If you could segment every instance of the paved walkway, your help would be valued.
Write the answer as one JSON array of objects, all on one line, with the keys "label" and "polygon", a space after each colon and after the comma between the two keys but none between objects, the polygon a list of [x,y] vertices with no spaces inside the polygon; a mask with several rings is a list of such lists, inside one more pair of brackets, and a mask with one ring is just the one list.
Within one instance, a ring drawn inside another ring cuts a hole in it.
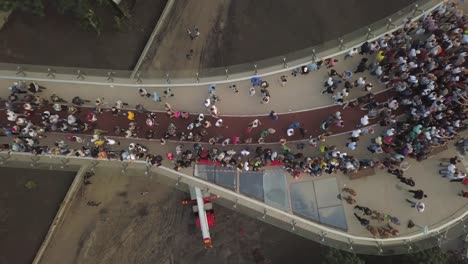
[{"label": "paved walkway", "polygon": [[[452,183],[438,175],[438,164],[441,159],[460,154],[452,148],[448,150],[431,157],[427,161],[419,162],[412,160],[408,160],[411,166],[405,173],[416,181],[416,188],[422,189],[429,195],[424,201],[427,207],[423,213],[419,213],[404,200],[412,197],[407,191],[407,186],[400,183],[395,177],[382,170],[377,170],[375,175],[353,180],[341,173],[334,175],[325,175],[318,177],[312,177],[304,175],[298,180],[288,177],[288,183],[314,181],[336,176],[340,188],[345,186],[354,189],[358,194],[355,198],[359,204],[370,208],[399,218],[402,224],[398,228],[401,235],[415,234],[422,231],[417,227],[410,229],[406,227],[406,223],[410,219],[420,226],[436,227],[452,219],[466,210],[466,199],[455,195],[464,188],[460,183]],[[122,147],[132,143],[137,143],[147,146],[150,153],[160,153],[173,152],[179,143],[168,142],[165,146],[158,143],[160,142],[135,139],[120,139]],[[357,221],[353,214],[353,206],[344,203],[345,212],[349,234],[371,237],[370,233]],[[369,153],[363,146],[352,152],[342,146],[348,135],[330,137],[325,144],[338,146],[338,150],[347,152],[359,159],[369,157]],[[307,147],[303,150],[298,150],[295,144],[288,144],[293,152],[300,151],[307,156],[317,156],[321,154],[317,148]],[[58,134],[52,134],[48,137],[40,141],[45,145],[51,145],[57,140],[63,138]],[[373,135],[361,135],[362,144],[369,144]],[[167,159],[163,161],[163,166],[173,167],[173,162]],[[187,168],[180,171],[189,175],[193,174],[193,168]],[[246,146],[230,146],[232,150],[241,151]],[[78,149],[82,145],[69,142],[69,147]],[[278,144],[268,146],[275,151],[281,150]],[[191,149],[193,144],[182,143],[184,149]],[[0,138],[0,143],[10,142],[7,138]],[[382,128],[376,127],[376,134],[382,132]],[[251,151],[259,145],[252,145],[248,147]],[[112,149],[119,150],[121,146],[113,146]],[[90,136],[84,136],[89,143]]]},{"label": "paved walkway", "polygon": [[[166,113],[157,112],[155,120],[159,125],[151,127],[146,125],[147,114],[135,112],[135,120],[129,121],[127,115],[113,116],[111,112],[107,111],[102,114],[97,115],[97,121],[92,124],[93,128],[107,131],[106,135],[113,136],[119,135],[114,133],[116,125],[125,130],[129,127],[129,122],[135,122],[139,128],[135,130],[138,138],[145,138],[151,129],[154,133],[153,138],[158,139],[163,138],[167,131],[169,124],[174,124],[177,129],[177,133],[182,132],[186,134],[192,131],[193,135],[202,134],[201,141],[208,142],[210,138],[217,137],[221,140],[231,138],[231,145],[234,137],[239,137],[242,144],[250,137],[255,143],[260,138],[262,132],[271,128],[276,129],[275,133],[264,136],[265,142],[279,142],[280,139],[285,138],[288,140],[297,140],[306,139],[312,136],[316,137],[325,132],[319,128],[321,123],[325,121],[330,115],[338,111],[342,111],[342,118],[344,121],[344,127],[339,127],[333,124],[330,125],[330,132],[335,133],[341,133],[354,130],[359,123],[361,117],[367,113],[358,107],[348,108],[344,111],[341,106],[332,106],[314,110],[282,115],[276,121],[267,116],[257,117],[261,124],[257,128],[253,128],[251,132],[247,131],[249,124],[255,120],[253,117],[222,117],[223,123],[223,127],[215,127],[216,120],[207,113],[205,119],[210,121],[212,126],[208,128],[200,127],[189,131],[187,127],[197,119],[198,115],[190,115],[189,119],[175,118],[169,118]],[[57,113],[61,119],[66,120],[68,115],[67,111],[55,112],[52,107],[49,105],[38,109],[31,113],[30,120],[35,124],[41,123],[41,113],[44,111],[49,111],[53,114]],[[81,107],[75,116],[79,120],[85,121],[89,113],[93,112],[94,108]],[[286,131],[294,122],[299,122],[304,132],[303,136],[299,129],[295,129],[294,135],[287,137]],[[382,102],[387,101],[393,92],[389,91],[377,95],[376,100]],[[5,122],[12,126],[16,122],[8,122],[6,118],[6,111],[1,109],[0,113],[1,121],[0,126]],[[371,119],[371,124],[378,122],[380,118]],[[168,139],[179,140],[179,137],[171,137]],[[93,129],[90,129],[86,134],[93,133]],[[19,104],[17,109],[21,109],[22,104]],[[203,136],[203,130],[207,132]]]},{"label": "paved walkway", "polygon": [[[268,104],[260,104],[262,97],[258,87],[254,96],[249,96],[248,92],[251,86],[251,81],[243,81],[235,83],[240,93],[235,93],[229,88],[229,84],[217,85],[216,93],[222,100],[216,104],[221,115],[264,115],[273,110],[279,113],[285,113],[304,110],[333,105],[334,101],[329,94],[321,94],[323,84],[328,78],[326,67],[322,67],[319,71],[304,75],[292,76],[289,71],[284,73],[289,79],[285,87],[280,87],[279,78],[284,74],[276,74],[262,78],[270,84],[269,90],[272,98]],[[194,113],[207,112],[203,104],[208,95],[208,85],[172,88],[175,97],[163,98],[163,102],[155,103],[151,99],[138,97],[138,88],[116,86],[111,83],[107,86],[100,86],[77,84],[68,84],[49,82],[37,82],[48,89],[43,92],[43,96],[48,97],[53,93],[70,101],[75,95],[93,101],[98,97],[104,98],[105,102],[112,106],[118,100],[122,100],[133,106],[137,104],[142,104],[149,110],[156,110],[163,111],[165,102],[169,102],[174,108]],[[356,54],[355,58],[344,60],[342,55],[334,68],[339,74],[345,70],[354,71],[362,57]],[[367,77],[374,85],[373,92],[376,93],[385,89],[374,76],[371,76],[367,73],[354,74],[351,80],[353,81],[360,77]],[[7,87],[11,86],[14,80],[8,80],[0,79],[0,98],[8,97]],[[352,100],[364,94],[364,92],[353,88],[348,98]],[[164,88],[146,88],[150,93],[157,91],[162,97]]]}]

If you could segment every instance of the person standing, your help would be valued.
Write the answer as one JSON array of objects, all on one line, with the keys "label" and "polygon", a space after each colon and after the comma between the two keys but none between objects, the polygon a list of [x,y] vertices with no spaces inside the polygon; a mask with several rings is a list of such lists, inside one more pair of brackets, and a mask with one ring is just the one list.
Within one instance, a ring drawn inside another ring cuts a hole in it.
[{"label": "person standing", "polygon": [[407,192],[413,193],[413,197],[416,199],[421,200],[419,199],[425,198],[428,196],[424,194],[423,190],[419,189],[417,190],[410,190]]},{"label": "person standing", "polygon": [[344,60],[349,59],[347,58],[352,58],[354,55],[358,53],[358,52],[357,48],[354,48],[352,49],[345,55]]},{"label": "person standing", "polygon": [[416,208],[418,212],[423,212],[425,209],[425,204],[423,202],[419,202],[418,200],[418,202],[412,201],[408,199],[405,200],[412,205],[411,206],[411,207]]},{"label": "person standing", "polygon": [[270,116],[271,119],[275,121],[277,121],[279,119],[279,115],[274,111],[271,111],[269,116]]}]

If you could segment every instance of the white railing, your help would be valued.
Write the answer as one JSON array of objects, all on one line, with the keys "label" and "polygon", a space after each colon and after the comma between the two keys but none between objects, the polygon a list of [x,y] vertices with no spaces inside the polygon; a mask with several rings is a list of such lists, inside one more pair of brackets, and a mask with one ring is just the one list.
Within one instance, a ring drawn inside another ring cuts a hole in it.
[{"label": "white railing", "polygon": [[100,163],[121,164],[124,171],[132,164],[139,165],[144,165],[146,169],[146,173],[153,170],[163,175],[176,179],[177,184],[181,182],[192,186],[196,186],[202,188],[208,188],[210,192],[221,196],[222,198],[230,200],[235,204],[240,204],[258,212],[268,216],[292,225],[292,227],[300,227],[306,230],[328,238],[345,242],[351,242],[355,245],[374,245],[378,247],[412,243],[428,238],[437,236],[446,231],[451,227],[464,221],[468,214],[468,210],[464,210],[461,214],[446,222],[434,228],[428,228],[425,230],[414,234],[389,238],[376,238],[353,235],[346,232],[328,227],[308,220],[273,207],[259,201],[224,188],[220,186],[202,179],[179,172],[163,166],[157,167],[148,167],[144,161],[122,162],[115,160],[111,160],[97,159],[86,157],[62,156],[46,155],[35,156],[29,153],[17,152],[0,152],[0,154],[7,154],[9,158],[1,157],[0,164],[4,164],[9,161],[12,157],[39,157],[34,162],[39,165],[40,158],[95,162],[95,167]]}]

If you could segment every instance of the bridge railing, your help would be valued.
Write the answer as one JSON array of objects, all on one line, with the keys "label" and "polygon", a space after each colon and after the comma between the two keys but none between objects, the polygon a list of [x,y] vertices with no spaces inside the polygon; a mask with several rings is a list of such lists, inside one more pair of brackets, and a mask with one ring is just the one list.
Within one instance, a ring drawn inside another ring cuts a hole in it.
[{"label": "bridge railing", "polygon": [[365,27],[356,30],[337,39],[332,40],[301,50],[259,61],[223,67],[180,71],[151,71],[137,72],[106,69],[98,69],[48,66],[38,65],[21,65],[5,63],[0,63],[0,78],[7,79],[24,79],[40,81],[48,81],[68,83],[82,83],[100,85],[115,85],[133,87],[139,86],[146,87],[174,87],[204,85],[212,83],[229,83],[249,79],[254,76],[266,76],[285,72],[310,63],[320,58],[325,59],[347,53],[351,48],[358,47],[365,41],[371,41],[402,27],[407,19],[416,20],[444,4],[441,0],[420,0],[415,3],[402,9],[391,15],[377,21]]},{"label": "bridge railing", "polygon": [[186,185],[199,187],[204,190],[222,197],[215,202],[227,207],[231,208],[254,218],[268,223],[326,245],[348,251],[362,254],[383,255],[401,254],[414,252],[442,245],[451,239],[468,234],[468,206],[461,208],[453,215],[448,216],[444,221],[428,226],[416,226],[413,233],[385,239],[354,235],[350,233],[323,225],[281,210],[208,181],[176,171],[163,166],[157,168],[147,166],[144,161],[124,162],[113,160],[100,160],[83,157],[57,156],[47,155],[35,156],[28,153],[14,153],[0,152],[0,166],[12,166],[21,167],[28,166],[41,169],[60,170],[66,170],[72,168],[78,168],[83,165],[88,165],[91,170],[98,167],[121,166],[122,176],[141,176],[152,177],[157,174],[167,177],[175,186]]}]

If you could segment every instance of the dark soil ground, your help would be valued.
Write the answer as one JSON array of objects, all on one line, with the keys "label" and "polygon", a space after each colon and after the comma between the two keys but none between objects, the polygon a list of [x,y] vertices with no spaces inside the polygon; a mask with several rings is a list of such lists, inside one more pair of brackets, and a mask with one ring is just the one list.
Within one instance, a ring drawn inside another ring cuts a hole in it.
[{"label": "dark soil ground", "polygon": [[8,21],[0,31],[0,61],[9,63],[75,67],[82,68],[98,68],[122,70],[131,70],[136,63],[165,6],[166,0],[137,0],[131,13],[132,17],[128,25],[119,30],[115,27],[114,18],[115,12],[111,6],[101,8],[97,12],[103,24],[103,30],[100,36],[91,30],[87,30],[80,26],[79,21],[71,16],[59,14],[54,8],[46,7],[45,17],[37,17],[22,12],[16,11],[11,14]]},{"label": "dark soil ground", "polygon": [[[0,176],[1,180],[0,189],[0,264],[13,264],[31,263],[35,256],[44,239],[60,205],[75,175],[75,172],[51,171],[28,169],[6,168],[0,168]],[[36,187],[32,189],[25,188],[25,183],[32,180],[36,183]]]},{"label": "dark soil ground", "polygon": [[224,23],[219,23],[217,29],[213,30],[210,37],[207,41],[208,48],[205,49],[205,55],[202,61],[203,68],[224,66],[256,61],[277,56],[282,56],[290,52],[299,50],[331,40],[336,39],[355,30],[370,24],[394,13],[411,4],[417,0],[395,0],[391,1],[379,0],[290,0],[286,1],[266,0],[258,0],[252,1],[245,0],[241,1],[231,1],[227,18],[221,19]]}]

